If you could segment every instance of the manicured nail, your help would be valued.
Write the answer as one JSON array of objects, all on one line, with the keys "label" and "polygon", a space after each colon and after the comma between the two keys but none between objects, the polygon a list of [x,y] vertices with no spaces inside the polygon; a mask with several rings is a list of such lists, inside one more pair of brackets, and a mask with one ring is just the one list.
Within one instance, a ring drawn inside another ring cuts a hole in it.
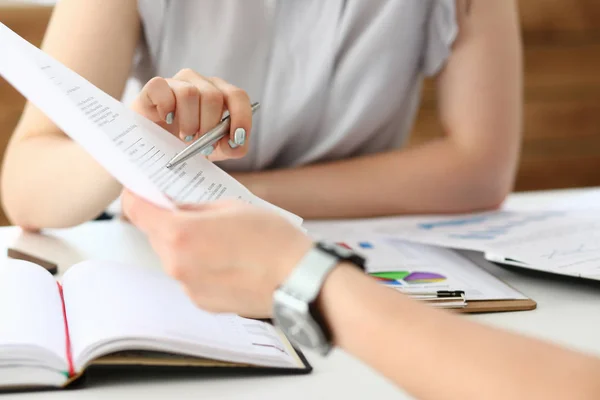
[{"label": "manicured nail", "polygon": [[214,150],[214,146],[211,145],[203,150],[202,150],[201,154],[205,156],[207,156],[211,155]]},{"label": "manicured nail", "polygon": [[245,142],[246,138],[246,132],[244,128],[237,128],[234,134],[234,142],[239,146],[243,146]]},{"label": "manicured nail", "polygon": [[232,149],[234,149],[238,147],[239,147],[236,143],[231,140],[229,140],[228,143]]},{"label": "manicured nail", "polygon": [[190,135],[188,137],[187,135],[184,139],[184,141],[189,142],[193,140],[194,136]]},{"label": "manicured nail", "polygon": [[174,112],[171,112],[167,114],[166,118],[166,122],[169,126],[170,125],[173,123],[174,119]]}]

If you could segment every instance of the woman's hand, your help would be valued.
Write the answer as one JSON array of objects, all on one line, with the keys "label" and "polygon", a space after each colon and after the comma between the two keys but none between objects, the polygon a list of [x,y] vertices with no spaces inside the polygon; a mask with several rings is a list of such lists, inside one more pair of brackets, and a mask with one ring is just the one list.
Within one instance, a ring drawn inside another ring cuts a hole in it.
[{"label": "woman's hand", "polygon": [[229,111],[231,118],[230,134],[205,151],[204,155],[208,156],[211,161],[243,157],[247,151],[247,145],[252,126],[252,116],[251,103],[249,97],[245,91],[230,84],[219,78],[207,78],[189,69],[183,69],[172,78],[168,79],[157,77],[150,80],[144,87],[131,105],[133,110],[151,120],[181,139],[186,142],[190,142],[205,134],[219,123],[225,111]]},{"label": "woman's hand", "polygon": [[286,278],[293,268],[311,247],[312,243],[308,237],[282,217],[274,213],[236,201],[219,201],[201,205],[185,206],[175,211],[158,208],[126,190],[122,198],[124,211],[131,221],[147,235],[151,244],[159,256],[167,273],[182,283],[187,293],[198,306],[206,310],[217,312],[232,312],[249,317],[267,317],[271,315],[273,292]]}]

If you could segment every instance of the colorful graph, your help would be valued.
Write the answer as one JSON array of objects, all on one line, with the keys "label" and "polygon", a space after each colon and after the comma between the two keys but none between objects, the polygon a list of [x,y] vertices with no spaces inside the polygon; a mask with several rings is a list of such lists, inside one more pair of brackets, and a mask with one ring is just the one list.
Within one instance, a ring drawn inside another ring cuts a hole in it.
[{"label": "colorful graph", "polygon": [[[358,242],[357,244],[360,249],[374,249],[375,246],[370,242],[362,241],[363,242]],[[336,244],[347,249],[352,250],[354,249],[351,246],[344,242],[337,242]]]},{"label": "colorful graph", "polygon": [[445,281],[446,277],[438,273],[426,272],[392,271],[388,272],[371,273],[372,276],[383,284],[390,286],[398,286],[409,285],[424,284],[439,283]]}]

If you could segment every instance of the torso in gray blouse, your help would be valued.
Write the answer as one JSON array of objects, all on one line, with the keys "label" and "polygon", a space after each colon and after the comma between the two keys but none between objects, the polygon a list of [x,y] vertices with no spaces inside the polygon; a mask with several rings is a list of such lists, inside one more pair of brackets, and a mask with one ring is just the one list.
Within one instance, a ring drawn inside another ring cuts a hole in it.
[{"label": "torso in gray blouse", "polygon": [[183,68],[191,68],[206,76],[218,76],[247,91],[253,101],[260,101],[263,107],[255,117],[249,155],[243,159],[225,161],[220,165],[228,170],[236,171],[286,167],[383,151],[401,146],[412,127],[418,103],[422,76],[436,74],[447,58],[457,31],[455,0],[138,0],[144,31],[144,38],[134,74],[144,83],[153,76],[170,77]]}]

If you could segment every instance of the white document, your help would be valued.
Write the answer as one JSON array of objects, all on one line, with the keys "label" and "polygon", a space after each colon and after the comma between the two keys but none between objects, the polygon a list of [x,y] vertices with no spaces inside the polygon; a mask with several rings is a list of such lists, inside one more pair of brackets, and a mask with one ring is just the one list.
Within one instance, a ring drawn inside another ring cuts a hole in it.
[{"label": "white document", "polygon": [[571,211],[578,210],[587,210],[600,213],[600,189],[583,189],[577,191],[577,192],[561,198],[560,199],[549,204],[548,208],[559,210],[567,210]]},{"label": "white document", "polygon": [[487,254],[490,260],[499,261],[506,258],[516,260],[510,264],[562,274],[600,279],[600,213],[588,211],[549,211],[531,212],[497,211],[485,213],[444,216],[431,216],[401,217],[351,221],[306,223],[307,230],[327,236],[338,235],[373,235],[380,238],[397,239],[450,248],[479,251]]},{"label": "white document", "polygon": [[300,226],[301,218],[276,207],[255,196],[232,177],[201,156],[195,157],[172,169],[167,169],[166,164],[173,156],[185,148],[185,144],[154,123],[134,112],[77,74],[24,40],[0,23],[0,45],[2,56],[0,63],[0,74],[60,127],[64,132],[85,149],[111,174],[128,189],[154,204],[167,208],[173,208],[175,203],[198,203],[212,201],[221,198],[236,198],[246,202],[271,208],[278,211]]},{"label": "white document", "polygon": [[419,221],[410,228],[404,227],[397,230],[390,226],[377,228],[378,233],[395,237],[400,237],[413,241],[463,249],[475,250],[517,260],[534,268],[575,276],[590,275],[600,275],[600,214],[589,212],[562,212],[558,211],[532,212],[512,212],[501,211],[493,213],[439,218],[433,217]]},{"label": "white document", "polygon": [[494,300],[525,299],[526,297],[490,274],[478,264],[486,260],[473,260],[467,252],[463,253],[450,249],[404,241],[399,239],[387,238],[363,232],[352,231],[352,232],[338,230],[329,223],[321,223],[315,224],[308,222],[308,232],[314,239],[333,241],[366,257],[366,270],[372,274],[383,273],[383,283],[405,293],[444,290],[463,290],[467,300]]}]

